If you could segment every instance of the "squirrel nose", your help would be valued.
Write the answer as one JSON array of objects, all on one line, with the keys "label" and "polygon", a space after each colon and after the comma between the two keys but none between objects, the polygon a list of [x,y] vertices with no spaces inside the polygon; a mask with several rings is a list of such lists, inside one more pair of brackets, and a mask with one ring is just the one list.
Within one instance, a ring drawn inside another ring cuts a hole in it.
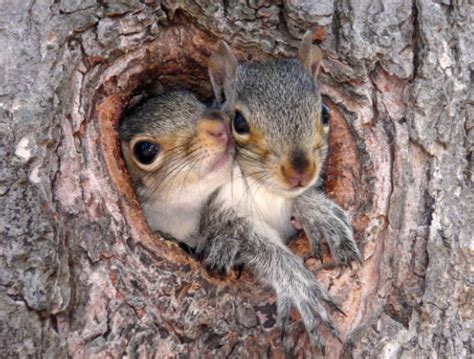
[{"label": "squirrel nose", "polygon": [[225,117],[221,114],[217,112],[210,112],[200,119],[198,127],[200,133],[216,143],[220,143],[225,145],[228,144],[231,138],[229,124]]},{"label": "squirrel nose", "polygon": [[315,163],[309,159],[304,151],[299,149],[292,152],[287,160],[282,164],[281,168],[281,172],[284,178],[285,182],[293,188],[298,187],[305,187],[310,183],[314,176],[316,169]]},{"label": "squirrel nose", "polygon": [[227,143],[229,139],[229,132],[227,127],[223,122],[219,122],[210,127],[206,129],[207,134],[212,138],[217,141],[223,143]]},{"label": "squirrel nose", "polygon": [[288,184],[292,187],[304,187],[310,182],[312,178],[312,174],[307,173],[309,174],[300,174],[296,176],[286,176],[286,180]]}]

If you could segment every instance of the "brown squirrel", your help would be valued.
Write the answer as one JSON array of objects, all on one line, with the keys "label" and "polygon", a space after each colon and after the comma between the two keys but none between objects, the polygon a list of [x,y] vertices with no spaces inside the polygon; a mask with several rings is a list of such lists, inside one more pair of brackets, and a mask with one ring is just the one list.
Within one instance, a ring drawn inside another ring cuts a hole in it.
[{"label": "brown squirrel", "polygon": [[292,217],[301,224],[309,239],[315,256],[321,258],[320,233],[328,244],[336,263],[346,265],[354,260],[363,261],[354,239],[351,226],[345,212],[316,188],[321,170],[327,155],[328,113],[324,109],[316,80],[322,60],[322,50],[312,44],[312,33],[308,32],[304,37],[299,50],[298,60],[280,60],[258,64],[246,63],[239,64],[228,46],[222,41],[209,61],[209,73],[217,101],[232,120],[232,132],[236,145],[235,165],[231,182],[225,184],[214,193],[203,210],[199,232],[204,240],[198,242],[198,252],[211,269],[225,273],[235,264],[243,264],[277,291],[278,323],[283,330],[292,305],[297,308],[314,344],[324,347],[317,333],[317,315],[335,336],[339,335],[322,303],[342,312],[340,306],[317,282],[313,274],[305,268],[301,259],[285,246],[295,230],[291,222]]}]

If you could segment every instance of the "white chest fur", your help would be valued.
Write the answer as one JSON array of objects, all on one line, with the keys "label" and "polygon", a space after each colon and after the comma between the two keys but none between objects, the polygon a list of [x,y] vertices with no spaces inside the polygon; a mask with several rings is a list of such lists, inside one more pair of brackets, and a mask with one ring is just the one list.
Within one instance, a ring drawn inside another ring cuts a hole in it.
[{"label": "white chest fur", "polygon": [[219,198],[225,205],[238,211],[239,215],[243,216],[252,222],[258,232],[273,241],[279,244],[286,243],[289,238],[293,236],[296,232],[290,221],[291,219],[291,200],[280,196],[274,193],[269,191],[251,178],[244,179],[239,167],[235,167],[233,174],[233,180],[222,187],[219,194]]},{"label": "white chest fur", "polygon": [[178,240],[192,247],[196,247],[197,241],[195,235],[198,230],[202,209],[206,203],[211,193],[220,186],[228,181],[228,172],[220,171],[223,173],[214,173],[206,178],[203,178],[195,184],[182,187],[175,188],[171,194],[157,193],[155,198],[144,203],[142,202],[142,208],[148,223],[151,229],[166,233]]}]

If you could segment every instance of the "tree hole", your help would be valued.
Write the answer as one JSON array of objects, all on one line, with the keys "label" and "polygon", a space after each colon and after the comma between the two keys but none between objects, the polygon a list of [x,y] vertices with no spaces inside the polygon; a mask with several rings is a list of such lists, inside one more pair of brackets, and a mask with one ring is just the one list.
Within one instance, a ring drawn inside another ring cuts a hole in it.
[{"label": "tree hole", "polygon": [[[220,304],[229,303],[241,305],[245,303],[259,303],[260,307],[254,307],[252,314],[267,323],[275,313],[273,294],[255,282],[253,276],[247,273],[237,281],[235,274],[222,279],[210,277],[201,266],[174,243],[160,240],[149,231],[129,178],[121,153],[118,129],[120,118],[127,107],[147,96],[158,83],[166,91],[174,89],[189,89],[202,100],[209,100],[212,96],[211,86],[207,73],[207,62],[217,43],[217,39],[210,36],[193,27],[187,27],[185,31],[178,27],[169,27],[160,38],[114,60],[103,72],[93,97],[90,121],[98,124],[99,140],[106,169],[119,199],[118,205],[129,231],[129,238],[124,240],[128,249],[138,258],[140,272],[152,267],[160,271],[167,270],[173,272],[172,277],[179,283],[179,295],[186,296],[196,285],[207,292],[206,300]],[[351,212],[354,218],[355,229],[360,231],[364,224],[358,211],[361,199],[356,196],[363,177],[355,141],[350,127],[328,96],[325,101],[332,111],[329,158],[326,165],[326,190],[328,195]],[[338,291],[347,292],[350,288],[344,288],[349,278],[338,279],[337,274],[322,270],[317,277],[327,286],[338,282]],[[238,58],[242,61],[250,57],[254,61],[267,61],[271,57],[258,49],[248,49],[244,51],[234,48]],[[306,259],[308,254],[308,242],[301,238],[290,247]],[[136,290],[147,286],[139,285],[140,281],[133,278]],[[262,303],[266,303],[265,312],[261,312]],[[212,299],[218,293],[221,300]],[[222,295],[229,296],[228,300],[222,300]],[[267,305],[273,306],[269,315]],[[308,267],[313,265],[307,260]]]}]

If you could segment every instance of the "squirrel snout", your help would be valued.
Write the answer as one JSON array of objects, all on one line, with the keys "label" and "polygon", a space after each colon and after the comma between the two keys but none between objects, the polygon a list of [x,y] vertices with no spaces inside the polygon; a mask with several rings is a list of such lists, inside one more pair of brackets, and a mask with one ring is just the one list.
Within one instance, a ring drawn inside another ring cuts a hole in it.
[{"label": "squirrel snout", "polygon": [[295,150],[289,157],[281,166],[281,172],[285,182],[293,188],[301,187],[305,187],[311,182],[314,177],[316,169],[315,163],[309,160],[307,155],[301,150]]},{"label": "squirrel snout", "polygon": [[286,176],[285,178],[287,183],[292,187],[305,187],[309,182],[310,184],[312,177],[313,179],[313,174],[300,174],[296,176]]},{"label": "squirrel snout", "polygon": [[202,134],[203,134],[208,138],[215,142],[220,143],[225,145],[229,142],[231,137],[230,132],[228,121],[214,113],[212,113],[200,120],[199,128]]},{"label": "squirrel snout", "polygon": [[229,138],[229,131],[224,123],[220,123],[217,125],[209,127],[211,128],[206,129],[206,133],[212,138],[219,142],[226,143],[228,142]]}]

